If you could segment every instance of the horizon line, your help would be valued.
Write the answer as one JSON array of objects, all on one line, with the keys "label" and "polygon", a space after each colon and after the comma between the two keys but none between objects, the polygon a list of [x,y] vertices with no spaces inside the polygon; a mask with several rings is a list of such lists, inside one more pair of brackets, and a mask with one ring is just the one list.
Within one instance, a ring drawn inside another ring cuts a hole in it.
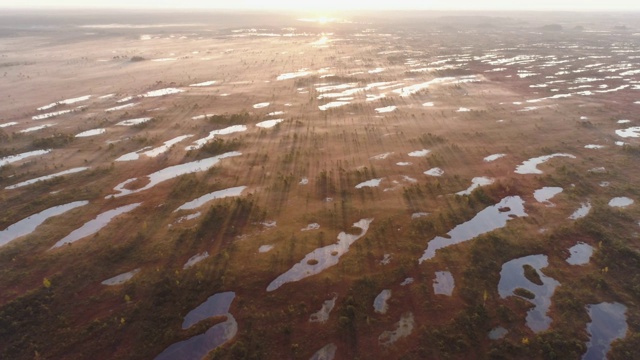
[{"label": "horizon line", "polygon": [[144,6],[133,6],[129,7],[115,6],[66,6],[62,5],[28,6],[22,6],[18,5],[0,5],[0,9],[13,10],[41,11],[62,10],[139,10],[152,11],[173,10],[186,11],[191,10],[196,11],[207,10],[220,11],[218,10],[233,11],[248,11],[259,12],[268,11],[294,13],[302,13],[323,12],[332,13],[361,11],[370,12],[390,11],[397,12],[409,12],[413,11],[436,12],[482,12],[486,13],[491,12],[530,12],[534,13],[545,12],[556,12],[560,13],[564,12],[583,13],[640,13],[640,8],[636,9],[621,9],[617,8],[603,9],[556,8],[536,9],[526,8],[522,9],[512,8],[501,9],[497,8],[493,9],[465,8],[466,9],[433,7],[397,8],[386,7],[370,8],[359,7],[335,9],[312,9],[277,7],[235,7],[213,6],[186,6],[182,7],[168,6],[156,6],[152,7]]}]

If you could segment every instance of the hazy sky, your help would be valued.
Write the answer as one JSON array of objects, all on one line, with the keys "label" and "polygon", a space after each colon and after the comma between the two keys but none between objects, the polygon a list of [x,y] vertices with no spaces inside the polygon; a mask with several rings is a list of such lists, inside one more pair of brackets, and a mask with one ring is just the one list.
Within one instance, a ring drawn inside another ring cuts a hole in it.
[{"label": "hazy sky", "polygon": [[628,11],[640,11],[640,1],[636,0],[531,0],[527,1],[509,0],[394,0],[387,1],[373,0],[0,0],[0,8],[50,8],[54,7],[73,8],[202,8],[278,9],[322,11],[358,9],[396,9],[400,10],[413,9],[458,10],[577,10],[594,11],[605,10]]}]

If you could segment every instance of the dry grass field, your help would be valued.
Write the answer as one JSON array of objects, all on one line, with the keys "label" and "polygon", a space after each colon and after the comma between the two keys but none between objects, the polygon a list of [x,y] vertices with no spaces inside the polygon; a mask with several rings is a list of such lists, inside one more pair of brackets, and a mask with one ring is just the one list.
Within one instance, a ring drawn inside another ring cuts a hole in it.
[{"label": "dry grass field", "polygon": [[[327,359],[559,359],[600,358],[598,350],[612,359],[640,358],[640,52],[640,30],[635,17],[621,14],[350,14],[339,20],[310,21],[286,14],[159,14],[0,13],[0,359]],[[184,317],[216,293],[235,292],[233,300],[199,312],[200,320],[186,330],[181,327]],[[309,321],[327,300],[336,299],[324,322]],[[445,272],[452,284],[434,284],[437,272]],[[518,258],[527,263],[513,272],[505,266]],[[566,261],[586,248],[586,260]],[[104,281],[124,273],[122,280]]]}]

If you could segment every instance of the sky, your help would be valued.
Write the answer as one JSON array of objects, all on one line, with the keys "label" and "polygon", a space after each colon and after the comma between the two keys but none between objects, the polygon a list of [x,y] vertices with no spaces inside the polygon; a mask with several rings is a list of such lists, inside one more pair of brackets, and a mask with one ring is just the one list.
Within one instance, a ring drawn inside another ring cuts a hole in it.
[{"label": "sky", "polygon": [[0,8],[29,8],[38,9],[61,8],[121,8],[125,9],[142,8],[188,9],[192,8],[278,10],[284,9],[296,11],[308,11],[312,12],[369,9],[367,10],[410,10],[414,9],[429,10],[543,10],[622,11],[640,11],[640,1],[634,0],[531,0],[527,1],[507,0],[392,0],[385,1],[374,0],[0,0]]}]

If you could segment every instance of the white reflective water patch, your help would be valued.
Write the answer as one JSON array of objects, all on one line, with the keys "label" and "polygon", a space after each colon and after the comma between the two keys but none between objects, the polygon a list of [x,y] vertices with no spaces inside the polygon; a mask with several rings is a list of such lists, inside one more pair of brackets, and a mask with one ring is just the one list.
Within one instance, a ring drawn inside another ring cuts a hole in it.
[{"label": "white reflective water patch", "polygon": [[355,186],[356,189],[359,189],[365,187],[377,187],[379,186],[382,179],[373,179],[361,183]]},{"label": "white reflective water patch", "polygon": [[217,83],[217,81],[207,81],[203,82],[189,85],[191,87],[204,87],[211,86]]},{"label": "white reflective water patch", "polygon": [[408,156],[413,157],[424,157],[428,155],[431,151],[432,150],[425,149],[421,149],[423,150],[419,150],[408,153]]},{"label": "white reflective water patch", "polygon": [[174,88],[164,88],[166,89],[161,89],[150,91],[146,93],[141,95],[143,97],[159,97],[174,94],[181,93],[185,91],[180,89]]},{"label": "white reflective water patch", "polygon": [[127,282],[133,278],[139,271],[140,273],[140,269],[135,269],[135,270],[121,274],[106,280],[102,281],[101,284],[109,286],[115,286],[123,284]]},{"label": "white reflective water patch", "polygon": [[424,174],[430,176],[439,177],[443,175],[444,173],[444,172],[441,168],[437,167],[436,167],[434,168],[433,168],[424,172]]},{"label": "white reflective water patch", "polygon": [[274,291],[286,283],[295,282],[319,273],[330,267],[337,265],[341,256],[348,252],[351,245],[366,234],[373,219],[361,219],[352,226],[361,229],[360,234],[354,235],[341,232],[338,236],[338,243],[319,248],[309,253],[298,263],[270,283],[267,288],[268,292]]},{"label": "white reflective water patch", "polygon": [[15,155],[8,156],[6,157],[0,158],[0,167],[4,166],[8,164],[23,160],[30,157],[43,155],[47,154],[52,151],[49,149],[47,150],[40,150],[32,151]]},{"label": "white reflective water patch", "polygon": [[101,213],[95,218],[87,222],[82,226],[72,232],[52,246],[50,250],[60,247],[66,244],[70,244],[96,233],[109,224],[113,218],[131,211],[137,208],[142,203],[134,203]]},{"label": "white reflective water patch", "polygon": [[130,108],[135,106],[138,104],[136,103],[132,103],[128,104],[105,109],[105,112],[110,112],[117,111]]},{"label": "white reflective water patch", "polygon": [[187,151],[197,150],[201,148],[218,135],[226,135],[238,132],[243,132],[247,130],[247,126],[243,125],[234,125],[223,129],[211,131],[207,137],[198,140],[194,142],[194,145],[187,146],[185,149]]},{"label": "white reflective water patch", "polygon": [[90,169],[87,167],[78,167],[53,174],[36,178],[29,180],[13,185],[4,188],[9,190],[18,188],[30,185],[38,182],[43,181],[49,180],[54,178],[70,174],[81,172]]},{"label": "white reflective water patch", "polygon": [[306,70],[307,69],[302,69],[297,72],[289,73],[285,73],[278,76],[277,76],[276,80],[280,81],[283,80],[293,79],[299,77],[303,77],[311,74],[311,72]]},{"label": "white reflective water patch", "polygon": [[138,118],[121,121],[115,124],[118,126],[132,126],[141,124],[149,121],[153,119],[150,117],[145,117],[141,118]]},{"label": "white reflective water patch", "polygon": [[216,165],[220,160],[241,155],[241,152],[229,152],[220,155],[196,161],[178,165],[171,166],[146,176],[148,178],[149,182],[143,187],[133,190],[126,189],[127,185],[137,180],[139,178],[131,178],[117,185],[114,189],[118,193],[114,195],[108,195],[106,198],[125,196],[147,190],[162,182],[172,179],[176,177],[192,173],[206,171]]},{"label": "white reflective water patch", "polygon": [[640,137],[640,127],[629,127],[631,128],[616,130],[615,132],[617,135],[623,138],[627,138],[631,137],[635,138]]},{"label": "white reflective water patch", "polygon": [[61,105],[67,105],[79,102],[85,101],[91,98],[92,95],[85,95],[87,96],[83,96],[69,99],[63,100],[56,102],[37,108],[38,111],[47,110],[56,106]]},{"label": "white reflective water patch", "polygon": [[377,108],[374,110],[378,113],[386,113],[395,111],[398,108],[395,106],[388,106],[386,107],[381,108]]},{"label": "white reflective water patch", "polygon": [[19,133],[27,133],[37,131],[57,125],[54,123],[50,123],[52,124],[46,124],[38,126],[32,127],[19,131]]},{"label": "white reflective water patch", "polygon": [[474,190],[479,187],[488,185],[493,184],[494,180],[494,179],[489,178],[485,177],[474,177],[472,180],[472,185],[467,189],[463,191],[457,192],[456,195],[470,195],[473,191]]},{"label": "white reflective water patch", "polygon": [[229,197],[236,197],[241,195],[243,191],[248,187],[245,186],[240,186],[212,192],[186,203],[177,208],[174,212],[181,210],[193,210],[203,206],[204,205],[209,202],[217,199],[221,199]]},{"label": "white reflective water patch", "polygon": [[100,129],[94,129],[82,132],[74,136],[77,138],[88,137],[100,135],[106,133],[106,129],[102,128],[98,128]]},{"label": "white reflective water patch", "polygon": [[32,115],[32,120],[40,120],[47,119],[52,117],[56,117],[62,115],[73,112],[73,110],[60,110],[62,111],[53,112],[39,115],[33,116]]},{"label": "white reflective water patch", "polygon": [[253,105],[253,108],[256,109],[264,108],[269,106],[271,104],[268,102],[264,102],[262,103],[258,103]]},{"label": "white reflective water patch", "polygon": [[627,197],[617,197],[612,199],[611,199],[609,203],[607,204],[611,207],[621,207],[621,208],[629,206],[633,204],[634,200]]},{"label": "white reflective water patch", "polygon": [[62,214],[73,209],[89,204],[88,200],[75,202],[53,207],[27,217],[11,225],[0,232],[0,247],[5,245],[12,241],[29,234],[36,230],[36,228],[46,221],[48,219]]},{"label": "white reflective water patch", "polygon": [[346,101],[334,101],[336,102],[331,102],[321,106],[318,106],[319,110],[324,111],[328,110],[329,109],[344,106],[350,104],[350,102]]},{"label": "white reflective water patch", "polygon": [[490,155],[484,158],[483,161],[486,162],[492,162],[496,160],[506,156],[506,154],[500,153],[501,154],[496,154]]},{"label": "white reflective water patch", "polygon": [[256,124],[257,127],[266,128],[271,128],[284,121],[284,119],[274,119],[270,120],[266,120]]},{"label": "white reflective water patch", "polygon": [[522,164],[517,166],[515,173],[522,174],[542,174],[543,172],[537,168],[537,166],[555,157],[566,157],[575,159],[576,157],[574,155],[562,153],[557,153],[555,154],[547,155],[534,158],[524,161]]}]

